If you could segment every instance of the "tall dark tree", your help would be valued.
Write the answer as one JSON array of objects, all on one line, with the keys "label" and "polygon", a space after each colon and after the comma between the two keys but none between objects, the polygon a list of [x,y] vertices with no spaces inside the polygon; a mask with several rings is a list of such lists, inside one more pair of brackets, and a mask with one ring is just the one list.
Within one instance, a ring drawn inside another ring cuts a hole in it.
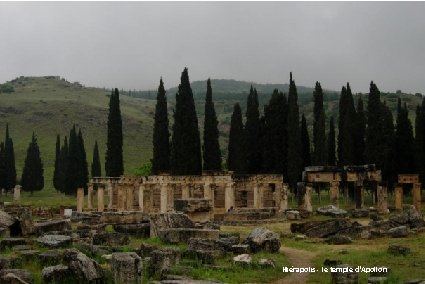
[{"label": "tall dark tree", "polygon": [[58,188],[57,188],[60,192],[65,193],[66,191],[66,184],[67,180],[66,175],[67,175],[68,157],[68,141],[67,136],[65,136],[63,144],[61,147],[60,152],[58,165],[58,169],[57,182]]},{"label": "tall dark tree", "polygon": [[244,173],[246,168],[245,157],[245,150],[244,130],[242,118],[242,112],[239,104],[237,102],[234,106],[233,111],[231,118],[231,122],[229,136],[228,149],[227,166],[228,170],[233,171],[236,173]]},{"label": "tall dark tree", "polygon": [[7,123],[6,126],[6,135],[4,144],[5,146],[5,188],[9,190],[14,188],[16,184],[16,176],[15,157],[14,150],[13,141],[9,134],[9,128]]},{"label": "tall dark tree", "polygon": [[7,184],[6,181],[6,158],[4,142],[1,142],[0,145],[0,189],[6,189]]},{"label": "tall dark tree", "polygon": [[288,159],[287,168],[288,182],[291,188],[294,190],[296,189],[296,184],[299,180],[301,176],[302,170],[302,162],[301,137],[299,115],[299,111],[297,94],[297,90],[294,79],[292,81],[292,71],[290,74],[290,81],[288,97]]},{"label": "tall dark tree", "polygon": [[284,174],[286,179],[287,131],[287,100],[284,94],[275,89],[269,102],[264,108],[264,114],[263,161],[263,170],[267,173]]},{"label": "tall dark tree", "polygon": [[77,132],[76,131],[75,124],[70,131],[68,149],[67,161],[66,176],[65,186],[64,193],[68,195],[74,195],[81,182],[80,179],[81,168],[80,161],[80,155],[79,150],[80,150]]},{"label": "tall dark tree", "polygon": [[301,140],[302,145],[301,147],[303,164],[302,162],[303,167],[311,166],[311,155],[310,142],[307,125],[305,117],[303,113],[301,121]]},{"label": "tall dark tree", "polygon": [[354,139],[355,129],[356,113],[354,105],[354,101],[349,83],[347,83],[347,88],[343,87],[341,93],[339,104],[338,137],[338,165],[347,165],[355,163],[355,150]]},{"label": "tall dark tree", "polygon": [[250,94],[248,95],[247,102],[246,120],[245,127],[246,146],[247,172],[253,174],[260,172],[261,168],[261,159],[260,130],[260,122],[259,105],[257,91],[251,86],[250,90]]},{"label": "tall dark tree", "polygon": [[61,160],[60,158],[61,150],[60,139],[60,135],[58,134],[57,136],[55,150],[55,161],[54,165],[53,184],[54,188],[59,191],[61,190],[61,187],[59,179],[60,173],[60,164]]},{"label": "tall dark tree", "polygon": [[425,97],[422,102],[422,105],[418,105],[416,110],[415,127],[415,141],[416,163],[416,167],[417,171],[420,175],[420,179],[423,186],[424,185],[425,177]]},{"label": "tall dark tree", "polygon": [[330,122],[330,127],[327,140],[327,165],[334,166],[336,165],[336,154],[335,135],[335,131],[334,120],[332,116],[331,115]]},{"label": "tall dark tree", "polygon": [[40,155],[39,147],[37,143],[37,139],[34,133],[33,133],[31,142],[28,147],[23,170],[22,174],[21,183],[22,188],[24,191],[28,191],[32,193],[39,190],[43,189],[44,185],[44,173],[43,164],[41,160]]},{"label": "tall dark tree", "polygon": [[[111,95],[109,105],[108,123],[107,140],[107,149],[105,159],[105,167],[106,175],[112,177],[117,177],[122,175],[124,171],[123,158],[123,142],[122,121],[120,107],[119,91],[116,87]],[[70,145],[71,143],[71,137],[70,139]]]},{"label": "tall dark tree", "polygon": [[101,167],[99,151],[98,146],[97,140],[96,139],[93,151],[93,157],[91,165],[91,176],[94,177],[100,177],[101,175]]},{"label": "tall dark tree", "polygon": [[153,136],[153,149],[152,170],[155,175],[161,172],[170,172],[170,143],[169,124],[167,106],[167,102],[166,93],[163,82],[162,77],[158,88],[156,105],[155,110],[154,127]]},{"label": "tall dark tree", "polygon": [[82,129],[79,129],[78,136],[78,142],[79,170],[79,176],[78,178],[79,182],[78,186],[87,189],[88,177],[89,176],[88,169],[88,165],[86,157],[86,153],[85,149],[83,136],[81,130]]},{"label": "tall dark tree", "polygon": [[383,139],[381,147],[382,155],[384,160],[379,164],[379,168],[382,169],[382,177],[384,181],[387,181],[389,189],[392,190],[394,183],[397,182],[397,177],[395,161],[395,132],[393,118],[392,113],[389,107],[384,102],[381,106],[382,126],[382,130],[381,134]]},{"label": "tall dark tree", "polygon": [[325,122],[326,118],[324,109],[323,104],[323,92],[320,83],[316,82],[315,89],[313,93],[314,103],[313,113],[314,117],[313,128],[313,165],[325,165],[327,160],[326,153],[326,145]]},{"label": "tall dark tree", "polygon": [[411,173],[415,173],[415,160],[414,143],[413,130],[412,125],[408,117],[408,109],[405,103],[403,107],[401,104],[401,100],[399,97],[398,102],[397,114],[396,139],[395,145],[396,147],[395,154],[396,152],[396,163],[397,173],[402,174]]},{"label": "tall dark tree", "polygon": [[354,136],[354,163],[358,165],[364,164],[365,162],[364,156],[365,148],[365,140],[366,120],[362,97],[360,96],[357,101],[357,107],[356,118],[354,122],[355,124],[355,128],[353,138]]},{"label": "tall dark tree", "polygon": [[199,175],[202,171],[202,164],[200,138],[198,124],[193,95],[189,80],[188,69],[185,68],[181,76],[181,80],[176,97],[176,106],[174,114],[174,121],[171,146],[171,172],[176,175]]},{"label": "tall dark tree", "polygon": [[207,81],[207,87],[205,107],[204,133],[203,140],[203,166],[204,170],[208,170],[217,171],[221,170],[221,155],[219,143],[219,139],[218,122],[212,98],[212,93],[211,82],[209,78]]}]

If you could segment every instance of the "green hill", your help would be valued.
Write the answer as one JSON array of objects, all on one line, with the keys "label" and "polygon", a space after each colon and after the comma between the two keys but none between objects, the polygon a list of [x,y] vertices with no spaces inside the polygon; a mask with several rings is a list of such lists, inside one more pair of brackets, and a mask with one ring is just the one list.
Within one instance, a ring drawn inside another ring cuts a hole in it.
[{"label": "green hill", "polygon": [[[4,141],[4,132],[6,123],[10,124],[10,132],[14,142],[18,176],[20,176],[27,147],[33,131],[37,134],[41,153],[45,168],[45,186],[48,191],[52,190],[52,180],[56,134],[67,135],[73,124],[82,129],[84,136],[89,166],[92,158],[92,152],[95,139],[99,140],[99,148],[101,156],[102,169],[104,173],[104,156],[106,144],[106,127],[110,90],[82,86],[81,84],[69,82],[56,76],[45,76],[43,77],[21,77],[0,85],[0,139]],[[134,174],[135,169],[148,162],[151,157],[152,147],[152,130],[156,91],[123,91],[121,97],[121,109],[123,117],[125,174]],[[230,124],[230,118],[234,103],[239,102],[243,110],[246,106],[246,98],[251,84],[258,90],[261,109],[268,100],[274,88],[287,92],[288,84],[256,84],[248,82],[229,80],[212,80],[213,96],[219,120],[220,141],[223,157],[227,155],[226,151]],[[422,96],[399,93],[395,94],[381,94],[383,98],[395,113],[398,96],[408,103],[411,119],[414,119],[414,110],[421,101]],[[313,88],[298,86],[300,113],[305,113],[311,132],[313,103],[312,98]],[[191,83],[194,95],[200,126],[202,130],[206,81],[196,81]],[[328,116],[333,115],[337,118],[338,106],[338,92],[327,90],[325,94],[325,108]],[[170,122],[172,126],[172,113],[177,87],[168,90]]]}]

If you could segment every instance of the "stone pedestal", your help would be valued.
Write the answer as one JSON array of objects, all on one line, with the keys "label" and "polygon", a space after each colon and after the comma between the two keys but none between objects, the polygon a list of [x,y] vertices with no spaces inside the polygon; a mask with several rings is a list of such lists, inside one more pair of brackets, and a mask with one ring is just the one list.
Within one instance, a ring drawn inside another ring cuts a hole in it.
[{"label": "stone pedestal", "polygon": [[330,189],[329,193],[330,197],[330,203],[333,205],[338,206],[339,204],[338,200],[339,198],[339,182],[331,182],[330,185]]},{"label": "stone pedestal", "polygon": [[403,190],[402,185],[398,184],[395,188],[395,208],[401,210],[403,207]]},{"label": "stone pedestal", "polygon": [[84,189],[82,188],[78,188],[77,191],[77,212],[81,212],[83,211],[84,203]]},{"label": "stone pedestal", "polygon": [[413,186],[413,204],[418,212],[421,212],[421,183],[414,183]]},{"label": "stone pedestal", "polygon": [[144,186],[143,184],[139,186],[139,193],[138,197],[139,203],[139,207],[140,211],[142,211],[143,213],[144,207],[144,194],[145,184]]},{"label": "stone pedestal", "polygon": [[91,210],[93,209],[93,185],[89,185],[88,189],[87,202],[87,208]]},{"label": "stone pedestal", "polygon": [[387,188],[386,186],[378,185],[377,190],[377,199],[378,205],[377,203],[378,209],[378,213],[383,214],[389,213],[388,212],[388,204],[387,197],[388,199],[387,192]]},{"label": "stone pedestal", "polygon": [[14,188],[14,194],[13,199],[15,202],[19,202],[20,200],[21,191],[21,187],[20,185],[16,185]]},{"label": "stone pedestal", "polygon": [[104,187],[102,186],[98,186],[97,193],[97,200],[98,212],[103,212],[104,210]]},{"label": "stone pedestal", "polygon": [[128,211],[132,211],[133,209],[133,205],[134,197],[133,193],[134,189],[133,186],[129,185],[127,185],[126,188],[126,210]]},{"label": "stone pedestal", "polygon": [[227,183],[225,187],[225,209],[226,211],[230,209],[235,207],[235,193],[233,185],[233,183]]}]

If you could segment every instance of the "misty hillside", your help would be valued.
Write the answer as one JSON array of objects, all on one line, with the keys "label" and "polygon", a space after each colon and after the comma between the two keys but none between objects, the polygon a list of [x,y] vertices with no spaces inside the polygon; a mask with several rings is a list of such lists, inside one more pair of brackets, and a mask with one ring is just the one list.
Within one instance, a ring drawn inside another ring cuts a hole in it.
[{"label": "misty hillside", "polygon": [[[43,77],[21,77],[0,85],[0,138],[3,142],[6,122],[10,124],[10,133],[14,143],[18,176],[20,176],[27,147],[33,130],[37,135],[45,170],[45,183],[47,189],[52,189],[52,181],[56,134],[67,135],[73,124],[82,129],[84,137],[88,163],[90,168],[94,141],[98,139],[102,166],[104,172],[104,155],[106,148],[106,127],[110,90],[99,88],[85,87],[78,83],[73,83],[55,76]],[[124,91],[121,96],[121,110],[123,118],[125,174],[134,174],[135,169],[148,162],[152,154],[152,130],[155,105],[156,91]],[[227,155],[227,148],[230,119],[233,107],[236,102],[240,103],[243,111],[246,107],[246,98],[252,83],[232,80],[212,80],[213,95],[215,106],[219,121],[220,142],[223,158]],[[421,103],[421,95],[398,94],[382,94],[382,99],[386,101],[395,114],[397,99],[400,95],[408,105],[410,118],[414,119],[416,105]],[[300,114],[305,113],[311,133],[313,103],[312,99],[313,89],[308,87],[297,86],[299,98]],[[203,126],[204,100],[206,88],[206,81],[197,81],[191,83],[195,99],[201,135]],[[252,84],[258,90],[261,110],[270,97],[274,88],[287,93],[288,84]],[[328,119],[331,115],[337,117],[338,107],[338,93],[331,91],[325,91],[325,108]],[[178,88],[174,87],[167,91],[169,102],[170,125],[173,124],[172,116],[175,94]]]}]

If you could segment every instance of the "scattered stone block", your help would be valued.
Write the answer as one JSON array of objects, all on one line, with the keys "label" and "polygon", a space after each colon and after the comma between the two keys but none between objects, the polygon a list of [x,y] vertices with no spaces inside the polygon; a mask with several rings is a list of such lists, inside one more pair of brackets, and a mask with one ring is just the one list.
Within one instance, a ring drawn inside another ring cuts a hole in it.
[{"label": "scattered stone block", "polygon": [[407,237],[409,232],[407,226],[398,226],[400,227],[393,228],[388,230],[388,234],[392,237],[394,238],[398,238]]},{"label": "scattered stone block", "polygon": [[119,232],[117,233],[122,233],[130,235],[134,235],[144,237],[149,237],[150,235],[150,223],[139,223],[137,224],[117,224],[113,225],[114,231]]},{"label": "scattered stone block", "polygon": [[159,214],[153,214],[149,215],[151,228],[150,229],[150,237],[154,237],[158,236],[159,231],[161,230],[173,228],[194,228],[195,224],[191,221],[187,215],[182,213],[163,213]]},{"label": "scattered stone block", "polygon": [[255,252],[263,251],[270,252],[274,253],[279,251],[281,245],[279,235],[265,228],[260,227],[254,229],[248,236],[244,243],[249,245],[250,251]]},{"label": "scattered stone block", "polygon": [[151,258],[149,264],[148,270],[148,274],[150,277],[155,276],[156,278],[163,279],[165,275],[169,273],[172,265],[178,264],[180,260],[180,253],[178,250],[166,249],[159,249],[161,250],[156,250],[151,253]]},{"label": "scattered stone block", "polygon": [[71,224],[70,220],[66,219],[62,219],[60,220],[56,220],[39,223],[35,223],[34,226],[34,231],[36,235],[41,236],[47,233],[55,231],[71,231]]},{"label": "scattered stone block", "polygon": [[52,248],[67,247],[71,245],[72,243],[72,238],[68,236],[62,235],[45,235],[42,237],[37,238],[37,242],[42,245],[48,247]]},{"label": "scattered stone block", "polygon": [[101,282],[106,278],[103,271],[99,264],[95,261],[91,259],[81,252],[76,249],[67,249],[64,253],[64,264],[68,266],[72,274],[78,281],[83,282],[93,282],[97,281]]},{"label": "scattered stone block", "polygon": [[252,261],[252,257],[248,254],[240,254],[242,255],[235,256],[233,259],[234,263],[238,265],[250,265]]},{"label": "scattered stone block", "polygon": [[98,233],[93,236],[93,245],[100,245],[119,246],[128,245],[130,242],[129,236],[121,233],[111,233],[101,232],[103,233]]},{"label": "scattered stone block", "polygon": [[275,262],[271,259],[261,259],[258,261],[258,265],[263,268],[275,268]]},{"label": "scattered stone block", "polygon": [[316,210],[318,214],[327,216],[343,218],[343,217],[347,217],[348,215],[347,211],[344,210],[337,207],[333,205],[329,205],[327,206],[321,207]]},{"label": "scattered stone block", "polygon": [[334,236],[330,236],[326,239],[326,243],[334,245],[339,245],[348,244],[352,243],[352,241],[350,237],[342,235],[332,235]]},{"label": "scattered stone block", "polygon": [[335,234],[339,232],[354,227],[351,221],[346,219],[342,219],[338,218],[338,219],[327,220],[323,221],[316,221],[300,223],[291,223],[291,233],[299,233],[304,234],[308,237],[313,238],[321,238],[330,236]]},{"label": "scattered stone block", "polygon": [[388,252],[394,255],[402,255],[406,256],[406,255],[410,254],[410,248],[408,248],[408,247],[396,244],[393,244],[388,247]]},{"label": "scattered stone block", "polygon": [[33,278],[31,274],[28,270],[22,269],[4,269],[0,271],[0,283],[5,284],[32,284],[33,282]]},{"label": "scattered stone block", "polygon": [[219,230],[204,229],[184,228],[170,228],[168,229],[162,229],[157,232],[159,238],[163,241],[167,243],[175,244],[182,243],[188,243],[190,239],[194,238],[207,239],[218,239],[219,235]]},{"label": "scattered stone block", "polygon": [[365,218],[369,217],[369,209],[365,208],[361,208],[363,209],[354,209],[350,211],[350,214],[352,218]]},{"label": "scattered stone block", "polygon": [[11,248],[18,245],[25,245],[29,242],[26,239],[22,238],[7,238],[0,240],[0,251],[3,250],[8,249],[6,248]]},{"label": "scattered stone block", "polygon": [[300,212],[295,210],[289,210],[285,212],[285,215],[288,220],[299,220],[301,219]]},{"label": "scattered stone block", "polygon": [[62,259],[62,253],[56,250],[51,250],[47,251],[39,253],[38,258],[40,263],[44,266],[51,266],[56,265],[60,263]]},{"label": "scattered stone block", "polygon": [[244,244],[240,244],[238,245],[233,245],[231,249],[231,251],[235,254],[246,254],[250,252],[249,245]]},{"label": "scattered stone block", "polygon": [[128,252],[126,253],[113,253],[111,261],[111,267],[115,283],[129,284],[134,283],[140,283],[142,275],[142,262],[140,257],[136,253],[132,252]]},{"label": "scattered stone block", "polygon": [[67,266],[61,265],[58,265],[54,266],[50,266],[43,268],[42,273],[42,278],[44,283],[68,283],[65,281],[69,281],[72,277],[72,274],[70,270]]}]

